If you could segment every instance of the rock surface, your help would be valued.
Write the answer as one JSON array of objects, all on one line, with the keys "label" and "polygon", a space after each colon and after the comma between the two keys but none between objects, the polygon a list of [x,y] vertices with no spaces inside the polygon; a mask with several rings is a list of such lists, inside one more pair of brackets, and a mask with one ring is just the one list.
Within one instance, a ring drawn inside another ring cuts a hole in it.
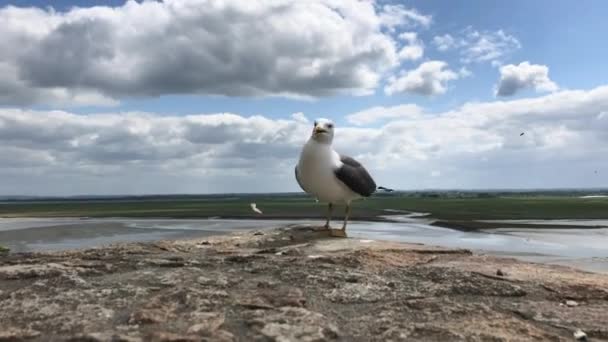
[{"label": "rock surface", "polygon": [[557,266],[541,265],[474,254],[464,250],[450,250],[418,245],[329,237],[327,233],[310,227],[289,227],[284,229],[241,233],[195,241],[170,241],[116,245],[102,248],[47,254],[12,254],[0,256],[0,341],[356,341],[526,341],[531,340],[572,341],[575,332],[582,329],[590,341],[608,340],[608,276]]}]

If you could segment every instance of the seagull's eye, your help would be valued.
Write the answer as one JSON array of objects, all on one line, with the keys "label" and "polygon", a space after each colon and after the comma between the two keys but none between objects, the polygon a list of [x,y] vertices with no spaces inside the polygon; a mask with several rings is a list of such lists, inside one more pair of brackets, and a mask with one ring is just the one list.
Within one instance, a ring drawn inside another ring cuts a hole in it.
[{"label": "seagull's eye", "polygon": [[318,123],[315,121],[314,124],[315,128],[316,127]]},{"label": "seagull's eye", "polygon": [[329,124],[326,126],[330,129],[333,129],[333,124]]}]

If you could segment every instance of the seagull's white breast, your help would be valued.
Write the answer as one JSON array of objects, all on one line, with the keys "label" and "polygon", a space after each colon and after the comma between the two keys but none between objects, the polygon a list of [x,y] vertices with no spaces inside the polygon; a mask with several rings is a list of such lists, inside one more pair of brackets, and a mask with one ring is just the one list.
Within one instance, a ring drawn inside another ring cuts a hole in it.
[{"label": "seagull's white breast", "polygon": [[297,171],[301,183],[306,192],[316,197],[320,201],[334,203],[349,203],[353,200],[360,197],[335,177],[334,171],[342,166],[339,154],[331,148],[331,145],[319,143],[311,139],[305,145],[301,153]]}]

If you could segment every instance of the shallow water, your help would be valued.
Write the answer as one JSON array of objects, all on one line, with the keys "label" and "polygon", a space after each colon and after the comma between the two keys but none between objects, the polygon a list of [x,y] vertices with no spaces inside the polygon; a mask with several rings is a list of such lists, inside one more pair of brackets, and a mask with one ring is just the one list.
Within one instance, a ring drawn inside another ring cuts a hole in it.
[{"label": "shallow water", "polygon": [[[554,222],[557,229],[500,229],[477,232],[465,232],[428,225],[432,221],[427,218],[409,215],[399,218],[399,222],[350,222],[348,230],[349,236],[354,238],[399,241],[456,248],[466,248],[482,253],[513,257],[530,261],[568,265],[591,271],[608,273],[608,228],[592,229],[559,229],[560,222]],[[211,219],[91,219],[64,218],[60,219],[0,219],[0,244],[10,248],[15,252],[46,251],[94,247],[116,242],[151,241],[165,239],[182,239],[195,238],[241,230],[274,228],[296,223],[301,224],[320,224],[320,221],[296,220],[233,220]],[[585,220],[592,226],[606,225],[606,221]],[[547,224],[553,222],[535,220],[534,223]],[[333,224],[338,226],[339,222]]]},{"label": "shallow water", "polygon": [[567,225],[587,226],[596,227],[603,227],[608,228],[608,220],[604,219],[558,219],[546,220],[521,219],[517,220],[479,220],[480,222],[503,223],[528,224],[547,224],[556,226]]}]

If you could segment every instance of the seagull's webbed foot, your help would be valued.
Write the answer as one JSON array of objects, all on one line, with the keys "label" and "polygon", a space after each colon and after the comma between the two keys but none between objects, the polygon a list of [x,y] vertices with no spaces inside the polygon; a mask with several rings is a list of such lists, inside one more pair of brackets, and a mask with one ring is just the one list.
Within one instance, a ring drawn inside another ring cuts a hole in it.
[{"label": "seagull's webbed foot", "polygon": [[341,237],[346,238],[347,236],[346,231],[343,229],[331,229],[330,232],[330,236],[335,237]]}]

